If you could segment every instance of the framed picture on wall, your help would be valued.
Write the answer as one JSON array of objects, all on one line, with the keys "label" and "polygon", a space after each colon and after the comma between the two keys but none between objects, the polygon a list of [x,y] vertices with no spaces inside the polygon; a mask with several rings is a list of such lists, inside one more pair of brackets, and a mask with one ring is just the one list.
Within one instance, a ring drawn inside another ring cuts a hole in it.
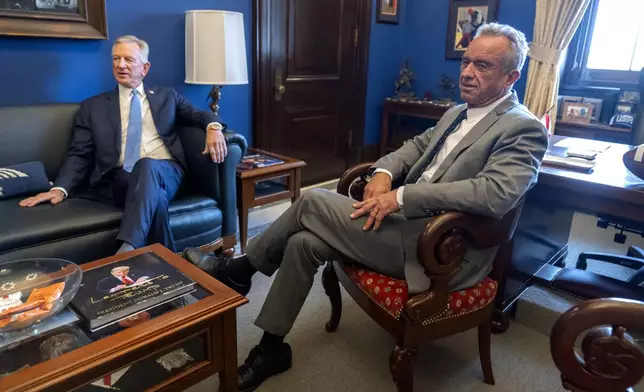
[{"label": "framed picture on wall", "polygon": [[107,39],[107,28],[105,0],[0,0],[0,35],[35,37],[45,37],[91,39]]},{"label": "framed picture on wall", "polygon": [[475,35],[479,27],[486,23],[496,21],[498,17],[498,6],[499,0],[450,0],[450,4],[446,48],[446,59],[461,59],[469,44]]},{"label": "framed picture on wall", "polygon": [[397,24],[399,23],[400,3],[401,0],[376,0],[377,6],[377,23],[386,23]]}]

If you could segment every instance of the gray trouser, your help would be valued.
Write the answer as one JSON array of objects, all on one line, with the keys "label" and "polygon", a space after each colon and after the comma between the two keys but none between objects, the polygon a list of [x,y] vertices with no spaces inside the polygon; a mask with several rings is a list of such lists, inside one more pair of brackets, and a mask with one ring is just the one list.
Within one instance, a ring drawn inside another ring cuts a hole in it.
[{"label": "gray trouser", "polygon": [[333,192],[317,189],[306,192],[281,216],[261,234],[251,240],[247,247],[247,256],[252,265],[259,271],[269,276],[279,269],[262,309],[255,323],[259,328],[276,335],[284,336],[290,331],[312,286],[317,269],[328,261],[348,258],[362,264],[370,269],[395,278],[404,279],[405,273],[402,233],[403,215],[394,214],[386,218],[378,231],[363,231],[367,216],[353,220],[350,216],[355,210],[352,206],[353,200]]}]

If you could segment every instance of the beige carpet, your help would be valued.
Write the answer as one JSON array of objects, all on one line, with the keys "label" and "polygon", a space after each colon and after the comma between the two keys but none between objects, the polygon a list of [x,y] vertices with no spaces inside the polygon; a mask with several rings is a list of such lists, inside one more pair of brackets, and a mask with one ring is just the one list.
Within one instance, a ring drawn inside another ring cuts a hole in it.
[{"label": "beige carpet", "polygon": [[[345,292],[343,317],[338,332],[330,334],[323,329],[331,310],[321,285],[319,273],[317,280],[292,333],[286,338],[294,350],[294,366],[290,371],[270,379],[259,388],[259,392],[283,392],[328,391],[375,392],[396,390],[389,374],[388,359],[394,340],[363,313]],[[419,392],[439,391],[452,392],[471,391],[520,392],[562,391],[559,374],[550,357],[548,336],[519,324],[512,324],[507,333],[493,336],[492,349],[496,386],[489,386],[483,383],[477,349],[476,332],[472,331],[422,346],[415,365],[415,390]],[[613,229],[603,230],[595,227],[596,218],[576,213],[570,240],[570,252],[567,262],[571,265],[581,251],[603,251],[624,254],[627,246],[612,243]],[[251,348],[259,341],[262,332],[252,324],[270,287],[271,279],[259,274],[255,277],[249,303],[238,311],[238,331],[239,363],[243,362]],[[270,208],[258,209],[251,212],[249,218],[249,237],[259,233],[288,207],[288,203],[278,203]],[[188,392],[213,392],[218,390],[218,377],[214,376],[190,388]],[[618,277],[622,278],[631,271],[617,271],[604,265],[592,263],[590,268]],[[643,245],[644,240],[635,235],[629,235],[628,244]],[[334,188],[332,183],[327,188]]]},{"label": "beige carpet", "polygon": [[[268,380],[258,391],[263,392],[347,391],[356,392],[394,391],[394,386],[389,374],[388,359],[394,340],[363,313],[345,292],[343,315],[338,331],[330,334],[323,329],[329,314],[329,304],[320,283],[318,273],[318,279],[291,334],[286,338],[294,350],[294,367],[289,371]],[[550,356],[548,339],[543,335],[515,323],[505,334],[493,336],[493,362],[497,385],[493,387],[484,384],[478,358],[476,333],[472,331],[422,346],[419,352],[415,369],[415,391],[487,391],[506,392],[529,391],[561,391],[559,376]],[[260,308],[272,279],[258,275],[254,280],[253,290],[249,297],[250,303],[239,310],[238,319],[239,361],[243,362],[250,349],[258,342],[262,332],[252,324]],[[219,379],[215,376],[189,389],[189,392],[216,392]]]}]

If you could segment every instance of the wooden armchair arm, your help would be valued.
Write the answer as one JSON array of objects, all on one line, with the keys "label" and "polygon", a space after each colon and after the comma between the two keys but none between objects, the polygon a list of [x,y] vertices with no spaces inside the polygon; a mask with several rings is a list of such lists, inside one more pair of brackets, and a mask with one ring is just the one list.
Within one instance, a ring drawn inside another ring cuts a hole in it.
[{"label": "wooden armchair arm", "polygon": [[[429,222],[419,239],[417,250],[420,264],[425,268],[425,272],[432,282],[429,291],[412,297],[407,303],[405,309],[407,316],[414,320],[424,319],[433,316],[445,308],[448,292],[448,285],[454,274],[458,272],[468,248],[482,249],[497,246],[501,247],[508,244],[512,238],[523,206],[523,201],[501,219],[479,216],[458,212],[446,212],[436,217]],[[504,277],[508,257],[496,257],[492,278],[500,282]],[[500,249],[498,253],[505,253],[505,249]]]},{"label": "wooden armchair arm", "polygon": [[366,177],[369,169],[375,163],[370,162],[359,164],[344,172],[339,181],[337,187],[337,193],[350,197],[358,201],[362,201],[364,188],[368,182]]},{"label": "wooden armchair arm", "polygon": [[[644,303],[631,300],[612,298],[590,300],[570,309],[559,318],[552,330],[550,338],[551,344],[551,353],[555,363],[561,372],[563,387],[572,391],[603,392],[624,391],[638,383],[644,375],[644,354],[640,348],[627,333],[627,329],[644,330]],[[575,350],[575,341],[588,330],[582,341],[581,348],[581,359]]]}]

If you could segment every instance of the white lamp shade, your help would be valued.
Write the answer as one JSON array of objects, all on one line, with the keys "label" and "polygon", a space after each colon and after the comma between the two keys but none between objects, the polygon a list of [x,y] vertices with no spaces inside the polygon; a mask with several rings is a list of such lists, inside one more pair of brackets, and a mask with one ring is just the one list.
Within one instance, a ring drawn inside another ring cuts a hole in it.
[{"label": "white lamp shade", "polygon": [[207,10],[186,11],[186,83],[193,84],[224,85],[247,84],[248,80],[243,14],[235,12]]}]

